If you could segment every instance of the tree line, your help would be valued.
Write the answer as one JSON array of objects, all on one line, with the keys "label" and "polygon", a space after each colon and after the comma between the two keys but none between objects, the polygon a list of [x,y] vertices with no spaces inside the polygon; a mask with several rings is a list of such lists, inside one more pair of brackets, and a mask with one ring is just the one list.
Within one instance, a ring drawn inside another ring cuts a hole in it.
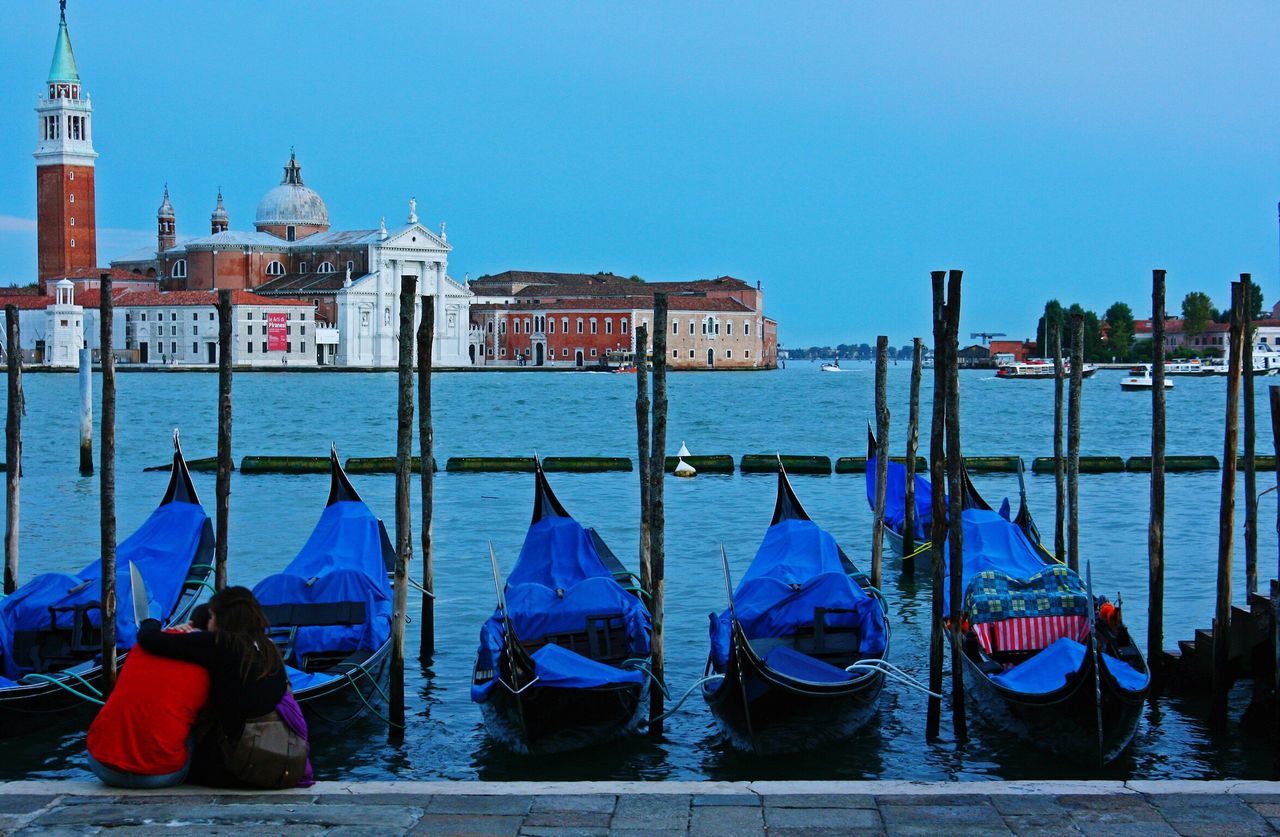
[{"label": "tree line", "polygon": [[[1078,313],[1083,316],[1084,357],[1091,362],[1150,360],[1152,351],[1150,340],[1136,341],[1135,317],[1130,305],[1121,301],[1114,302],[1102,316],[1076,303],[1064,308],[1060,301],[1054,299],[1047,302],[1037,324],[1036,343],[1041,357],[1052,357],[1054,332],[1061,333],[1064,356],[1070,352],[1069,322],[1072,315]],[[1217,308],[1208,294],[1201,291],[1191,291],[1183,299],[1180,307],[1183,334],[1192,337],[1205,333],[1212,323],[1224,323],[1229,320],[1230,310]],[[1251,319],[1262,319],[1265,309],[1261,288],[1250,279]],[[1175,357],[1215,356],[1222,353],[1217,347],[1199,347],[1183,345],[1174,352]]]},{"label": "tree line", "polygon": [[[781,350],[786,352],[788,359],[828,360],[832,359],[847,360],[873,360],[875,355],[875,347],[867,343],[855,344],[842,344],[834,346],[812,346],[807,348],[791,347]],[[914,348],[911,343],[898,348],[891,346],[887,347],[887,355],[890,360],[912,360]]]}]

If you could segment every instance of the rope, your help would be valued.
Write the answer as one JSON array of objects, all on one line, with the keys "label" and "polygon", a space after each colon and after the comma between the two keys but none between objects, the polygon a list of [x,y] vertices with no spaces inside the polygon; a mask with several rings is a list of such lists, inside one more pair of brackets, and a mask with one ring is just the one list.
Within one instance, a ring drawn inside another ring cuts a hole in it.
[{"label": "rope", "polygon": [[[361,691],[355,678],[349,670],[346,676],[351,683],[354,690],[357,695],[366,708],[376,717],[388,726],[397,729],[404,729],[404,725],[396,723],[384,716],[374,707],[369,702]],[[357,665],[356,670],[368,676],[376,689],[385,696],[381,691],[376,682],[365,668],[361,665]]]},{"label": "rope", "polygon": [[106,705],[103,700],[84,694],[78,691],[57,678],[41,673],[31,673],[22,678],[24,682],[32,680],[39,682],[45,682],[54,685],[87,702],[101,706]]},{"label": "rope", "polygon": [[406,580],[409,586],[415,589],[433,600],[436,598],[435,594],[428,590],[415,580],[413,578],[406,576]]},{"label": "rope", "polygon": [[903,556],[904,559],[909,558],[915,558],[932,549],[932,541],[925,541],[923,544],[907,555]]},{"label": "rope", "polygon": [[873,658],[859,661],[845,668],[846,671],[851,673],[855,670],[878,672],[886,677],[913,689],[919,690],[932,697],[943,699],[943,695],[932,692],[923,684],[895,665],[885,660],[877,658]]},{"label": "rope", "polygon": [[82,676],[71,670],[64,670],[61,674],[74,678],[83,685],[95,696],[101,698],[103,697],[103,693]]},{"label": "rope", "polygon": [[656,722],[661,722],[679,710],[683,704],[697,688],[710,681],[724,679],[724,675],[716,674],[701,677],[693,683],[670,709],[654,718],[645,720],[641,722],[641,727]]}]

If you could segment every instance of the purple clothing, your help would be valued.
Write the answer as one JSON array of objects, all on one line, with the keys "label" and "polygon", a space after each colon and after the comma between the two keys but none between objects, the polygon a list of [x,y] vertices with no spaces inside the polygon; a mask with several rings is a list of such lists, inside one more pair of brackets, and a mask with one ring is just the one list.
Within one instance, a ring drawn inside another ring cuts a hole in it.
[{"label": "purple clothing", "polygon": [[[308,742],[308,753],[309,749],[308,728],[302,710],[291,690],[287,690],[276,708],[284,723],[296,734]],[[302,779],[298,782],[297,787],[310,787],[315,784],[314,775],[310,761],[308,756]]]}]

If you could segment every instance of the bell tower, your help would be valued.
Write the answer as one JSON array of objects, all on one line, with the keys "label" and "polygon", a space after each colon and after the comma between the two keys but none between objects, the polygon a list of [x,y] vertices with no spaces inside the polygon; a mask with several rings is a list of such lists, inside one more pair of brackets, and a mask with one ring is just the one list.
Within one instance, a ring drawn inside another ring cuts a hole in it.
[{"label": "bell tower", "polygon": [[83,92],[72,48],[65,16],[66,0],[61,0],[61,16],[47,85],[38,102],[39,141],[36,151],[38,244],[38,278],[43,289],[48,278],[67,275],[79,269],[97,268],[94,162],[97,155],[92,146],[92,118],[90,98]]},{"label": "bell tower", "polygon": [[162,203],[157,211],[157,255],[162,257],[164,252],[176,245],[176,217],[174,209],[171,203],[166,182]]}]

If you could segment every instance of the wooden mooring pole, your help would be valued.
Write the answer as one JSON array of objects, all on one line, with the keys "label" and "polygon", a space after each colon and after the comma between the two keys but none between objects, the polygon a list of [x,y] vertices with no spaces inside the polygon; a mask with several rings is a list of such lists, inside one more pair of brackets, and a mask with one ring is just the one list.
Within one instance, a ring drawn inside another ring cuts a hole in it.
[{"label": "wooden mooring pole", "polygon": [[[1272,674],[1272,700],[1274,769],[1280,772],[1280,560],[1278,560],[1276,579],[1271,582],[1270,592],[1272,619],[1272,649],[1275,656]],[[1280,494],[1280,386],[1272,385],[1269,389],[1269,400],[1273,447],[1276,458],[1276,489]],[[1280,502],[1277,502],[1276,531],[1280,537]]]},{"label": "wooden mooring pole", "polygon": [[1147,656],[1148,666],[1158,683],[1162,676],[1161,663],[1163,656],[1164,554],[1166,405],[1164,387],[1165,375],[1164,343],[1165,339],[1165,290],[1166,270],[1153,270],[1152,309],[1152,427],[1149,524],[1148,533],[1149,573],[1148,641]]},{"label": "wooden mooring pole", "polygon": [[964,698],[963,671],[964,664],[962,623],[963,601],[963,544],[962,519],[964,488],[959,409],[958,344],[958,327],[960,318],[962,270],[951,270],[948,279],[946,314],[947,375],[946,384],[946,443],[947,477],[950,512],[948,516],[949,576],[949,612],[950,616],[953,730],[957,742],[967,741],[967,728]]},{"label": "wooden mooring pole", "polygon": [[[668,400],[667,395],[667,342],[668,298],[666,293],[659,292],[654,295],[652,391],[652,438],[649,467],[650,479],[650,541],[652,641],[652,672],[658,683],[665,683],[664,622],[665,590],[665,522],[664,489]],[[662,735],[663,694],[660,688],[653,687],[650,691],[650,735]]]},{"label": "wooden mooring pole", "polygon": [[[944,637],[943,631],[944,553],[947,534],[946,509],[943,487],[946,483],[945,472],[944,435],[946,395],[946,340],[945,271],[931,271],[934,360],[930,449],[932,570],[931,575],[931,620],[929,662],[929,692],[941,695],[943,687]],[[941,700],[931,695],[927,702],[926,739],[935,742],[940,734]]]},{"label": "wooden mooring pole", "polygon": [[916,522],[915,515],[915,490],[916,460],[918,444],[919,404],[923,349],[923,340],[916,336],[913,340],[913,353],[911,374],[909,388],[909,407],[905,463],[906,471],[904,501],[903,546],[903,573],[909,575],[913,574],[915,569],[915,559],[914,554],[916,547],[914,532]]},{"label": "wooden mooring pole", "polygon": [[1065,367],[1062,349],[1062,335],[1061,322],[1053,327],[1053,347],[1055,368],[1054,379],[1054,421],[1053,446],[1055,493],[1055,546],[1054,555],[1060,562],[1066,559],[1066,463],[1064,455],[1064,403]]},{"label": "wooden mooring pole", "polygon": [[1083,339],[1083,314],[1073,313],[1070,320],[1071,334],[1071,348],[1067,443],[1068,447],[1068,505],[1067,538],[1068,566],[1072,571],[1079,572],[1079,489],[1081,400],[1084,362]]},{"label": "wooden mooring pole", "polygon": [[227,561],[228,557],[229,503],[233,465],[232,444],[232,379],[234,323],[232,309],[232,291],[223,289],[218,292],[217,310],[219,323],[218,342],[218,386],[217,463],[215,491],[216,527],[215,546],[215,589],[220,591],[226,588],[228,581]]},{"label": "wooden mooring pole", "polygon": [[395,506],[396,553],[393,588],[393,620],[391,628],[391,667],[389,689],[389,737],[396,742],[404,738],[405,717],[404,644],[407,619],[408,571],[413,552],[410,512],[410,476],[412,469],[413,402],[414,320],[417,302],[415,276],[403,276],[400,287],[397,422]]},{"label": "wooden mooring pole", "polygon": [[6,440],[6,510],[4,594],[12,594],[18,587],[20,547],[20,487],[22,464],[22,419],[25,413],[25,405],[21,379],[22,365],[19,313],[16,305],[6,305],[5,309],[6,321],[7,401]]},{"label": "wooden mooring pole", "polygon": [[421,516],[422,580],[422,610],[420,618],[420,662],[433,658],[435,650],[434,611],[434,575],[432,537],[433,533],[434,471],[434,450],[431,379],[433,363],[435,296],[425,295],[421,297],[423,307],[417,333],[416,347],[417,353],[418,419],[420,460]]},{"label": "wooden mooring pole", "polygon": [[79,469],[81,476],[91,476],[94,472],[92,433],[92,348],[85,346],[79,350],[79,367],[78,371],[80,394],[79,453]]},{"label": "wooden mooring pole", "polygon": [[1232,560],[1238,442],[1238,432],[1243,332],[1243,282],[1232,282],[1226,414],[1220,500],[1219,535],[1215,615],[1213,629],[1212,717],[1217,725],[1225,724],[1230,686],[1229,653],[1230,613],[1232,594]]},{"label": "wooden mooring pole", "polygon": [[[640,489],[640,531],[638,548],[640,587],[646,597],[652,597],[652,572],[650,550],[650,446],[651,442],[650,427],[650,406],[648,364],[648,327],[642,324],[634,330],[636,345],[635,358],[637,390],[636,401],[636,414],[638,449],[638,466]],[[646,600],[645,604],[651,606],[651,600]]]},{"label": "wooden mooring pole", "polygon": [[113,310],[112,281],[110,274],[102,274],[100,278],[100,305],[99,309],[102,386],[102,402],[100,460],[101,596],[101,653],[103,669],[103,691],[108,694],[115,685],[117,654],[116,621],[116,527],[115,504],[115,446],[116,400],[113,346]]},{"label": "wooden mooring pole", "polygon": [[1241,277],[1242,291],[1242,354],[1241,358],[1243,401],[1243,457],[1244,485],[1246,501],[1244,531],[1245,545],[1246,596],[1257,592],[1258,580],[1257,558],[1258,552],[1255,405],[1253,357],[1252,286],[1251,274],[1243,273]]},{"label": "wooden mooring pole", "polygon": [[873,532],[871,566],[871,585],[877,589],[881,587],[883,556],[884,522],[888,470],[890,417],[887,401],[888,336],[879,335],[876,344],[875,389],[875,408],[877,435]]}]

